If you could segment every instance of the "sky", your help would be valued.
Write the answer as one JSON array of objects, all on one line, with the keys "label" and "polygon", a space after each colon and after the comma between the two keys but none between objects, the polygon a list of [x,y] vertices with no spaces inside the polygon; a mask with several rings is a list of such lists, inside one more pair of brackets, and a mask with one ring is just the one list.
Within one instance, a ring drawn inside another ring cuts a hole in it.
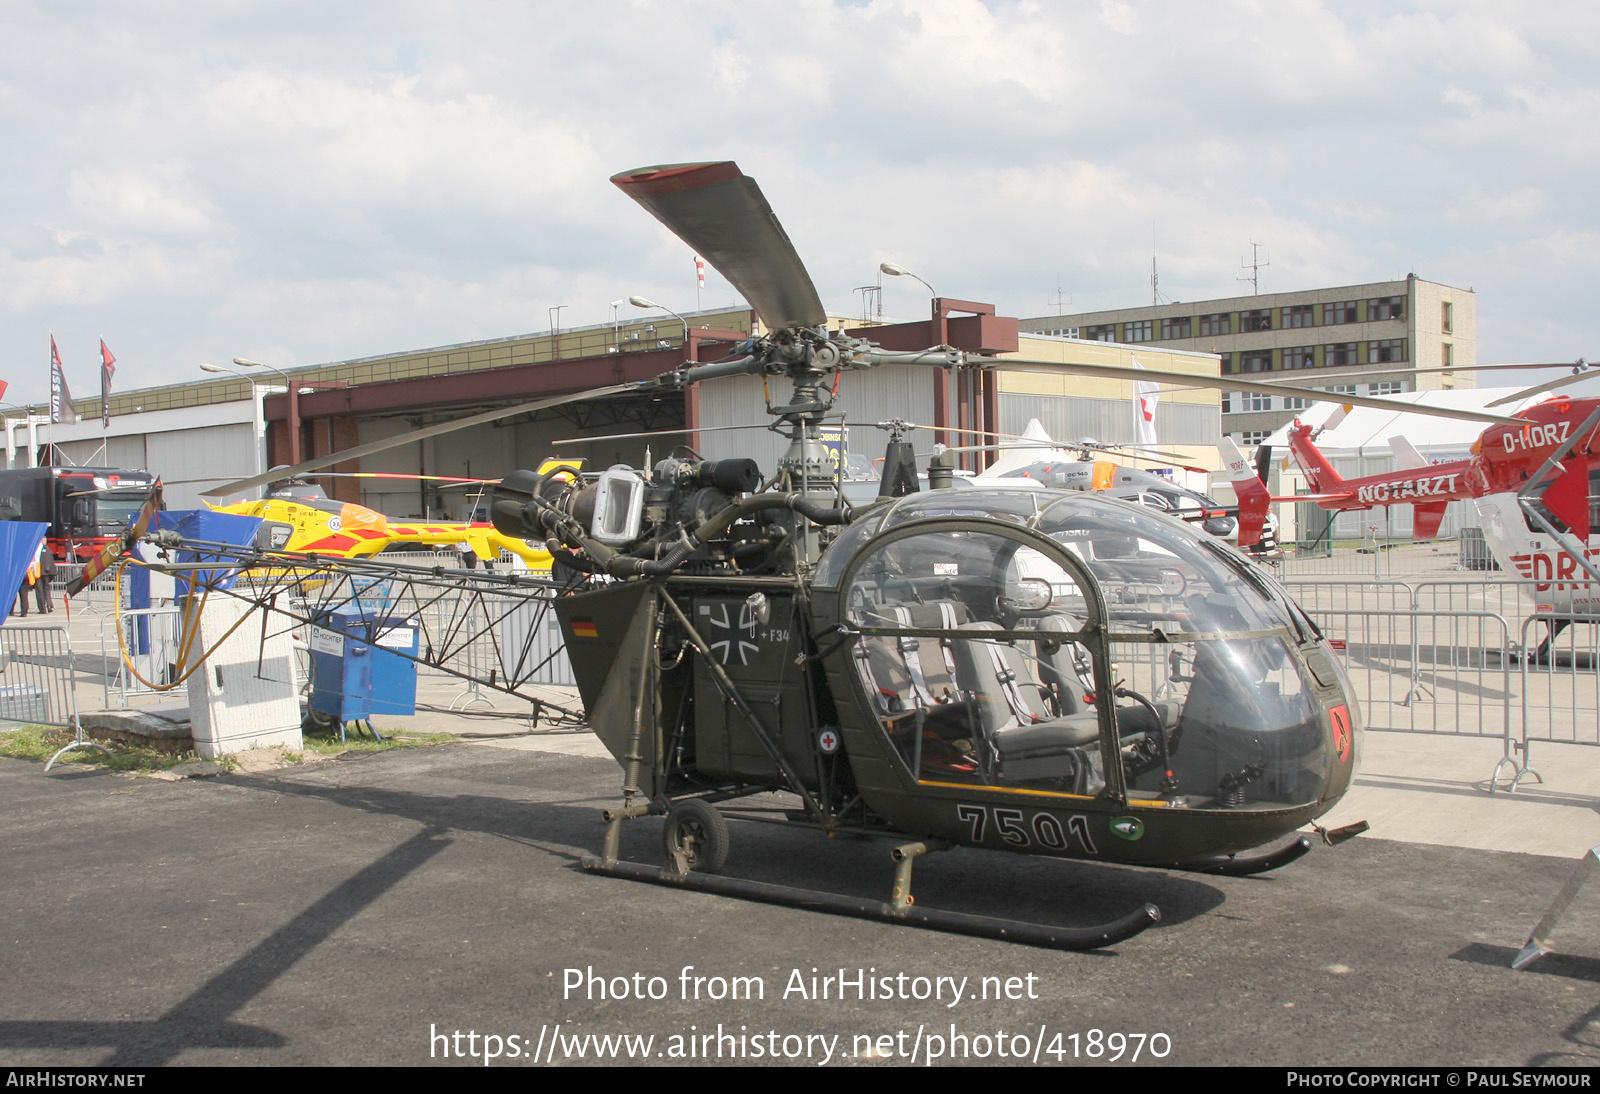
[{"label": "sky", "polygon": [[[922,318],[928,292],[913,280],[878,276],[885,259],[914,271],[942,295],[997,303],[1001,313],[1023,317],[1147,304],[1153,253],[1166,299],[1199,300],[1246,294],[1252,244],[1260,244],[1264,293],[1418,276],[1477,291],[1479,362],[1558,361],[1597,356],[1590,299],[1599,275],[1600,5],[1561,2],[1216,2],[897,0],[530,3],[97,2],[0,0],[0,374],[12,404],[46,399],[51,333],[79,398],[97,392],[100,337],[117,357],[119,390],[201,378],[197,365],[241,356],[284,367],[547,330],[557,304],[562,328],[609,322],[612,300],[640,294],[681,312],[698,306],[691,253],[606,181],[616,171],[654,164],[732,158],[761,185],[834,314],[860,314],[860,287],[880,280],[886,318]],[[734,290],[712,271],[699,306],[735,304]]]}]

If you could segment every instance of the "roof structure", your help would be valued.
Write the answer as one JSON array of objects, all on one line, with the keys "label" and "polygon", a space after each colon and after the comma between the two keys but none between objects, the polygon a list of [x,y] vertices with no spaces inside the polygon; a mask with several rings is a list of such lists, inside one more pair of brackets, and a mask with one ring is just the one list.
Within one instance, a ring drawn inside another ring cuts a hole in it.
[{"label": "roof structure", "polygon": [[[1403,436],[1421,451],[1465,451],[1486,428],[1480,423],[1358,406],[1351,409],[1341,422],[1317,436],[1316,446],[1327,455],[1388,452],[1388,438]],[[1429,407],[1478,410],[1487,410],[1489,403],[1516,392],[1518,388],[1481,388],[1409,392],[1386,396],[1391,401]],[[1319,402],[1296,413],[1297,420],[1320,427],[1341,408],[1337,402]],[[1489,412],[1510,415],[1549,396],[1537,395],[1495,408]],[[1275,448],[1287,448],[1290,422],[1272,433],[1263,443]]]}]

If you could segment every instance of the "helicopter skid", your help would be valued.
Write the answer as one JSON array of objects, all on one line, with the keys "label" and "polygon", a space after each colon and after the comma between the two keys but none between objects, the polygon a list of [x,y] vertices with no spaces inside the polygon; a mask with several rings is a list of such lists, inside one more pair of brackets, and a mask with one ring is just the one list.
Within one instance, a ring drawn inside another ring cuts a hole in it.
[{"label": "helicopter skid", "polygon": [[1150,903],[1110,923],[1088,928],[1067,928],[910,906],[902,906],[839,894],[701,873],[684,873],[625,860],[608,861],[597,856],[585,856],[580,863],[585,870],[613,877],[696,890],[763,903],[788,906],[813,911],[1012,942],[1052,949],[1083,951],[1103,948],[1133,937],[1161,920],[1159,909]]},{"label": "helicopter skid", "polygon": [[1299,859],[1309,852],[1312,846],[1310,837],[1301,835],[1282,847],[1269,851],[1250,852],[1234,855],[1198,860],[1177,864],[1174,868],[1192,872],[1223,876],[1247,876],[1271,871]]}]

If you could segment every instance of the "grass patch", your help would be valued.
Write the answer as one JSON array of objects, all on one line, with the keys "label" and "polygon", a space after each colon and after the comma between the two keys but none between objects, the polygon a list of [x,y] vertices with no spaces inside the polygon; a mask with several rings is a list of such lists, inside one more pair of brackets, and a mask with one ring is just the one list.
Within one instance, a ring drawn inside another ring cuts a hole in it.
[{"label": "grass patch", "polygon": [[[149,748],[111,741],[98,743],[110,751],[109,755],[97,748],[87,747],[75,749],[62,755],[57,764],[84,764],[104,767],[118,771],[147,771],[166,770],[197,757],[192,753],[172,755]],[[28,725],[7,731],[0,731],[0,756],[9,757],[43,763],[74,739],[71,731],[60,727]]]},{"label": "grass patch", "polygon": [[[308,753],[327,758],[350,752],[379,752],[397,749],[429,747],[456,741],[455,735],[443,733],[411,733],[383,731],[385,739],[381,742],[349,732],[346,742],[340,742],[336,729],[310,730],[303,733],[304,751],[283,750],[283,759],[289,763],[303,763]],[[175,755],[123,742],[100,741],[110,754],[91,747],[75,749],[62,755],[56,763],[100,766],[115,771],[134,772],[167,770],[200,757],[193,751]],[[28,725],[0,731],[0,756],[43,763],[74,739],[71,731],[58,727]],[[237,763],[230,754],[215,760],[226,770],[233,771]]]},{"label": "grass patch", "polygon": [[448,733],[405,733],[377,728],[385,739],[377,742],[363,732],[347,731],[345,742],[340,741],[337,728],[305,730],[303,736],[306,751],[330,758],[348,752],[379,752],[397,749],[428,747],[455,742],[458,738]]}]

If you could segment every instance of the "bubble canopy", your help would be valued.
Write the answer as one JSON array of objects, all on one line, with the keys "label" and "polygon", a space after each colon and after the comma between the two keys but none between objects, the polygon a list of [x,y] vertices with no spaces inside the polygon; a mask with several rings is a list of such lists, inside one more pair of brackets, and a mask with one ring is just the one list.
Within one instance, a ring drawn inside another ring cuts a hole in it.
[{"label": "bubble canopy", "polygon": [[1315,627],[1275,582],[1245,558],[1182,523],[1131,504],[1074,492],[969,489],[916,494],[865,513],[834,542],[820,562],[815,587],[839,590],[841,613],[859,633],[853,660],[862,690],[905,765],[919,781],[1076,796],[1110,793],[1188,808],[1288,809],[1316,800],[1326,783],[1330,761],[1319,699],[1344,683],[1324,656],[1325,680],[1308,673],[1306,656],[1320,641]]},{"label": "bubble canopy", "polygon": [[937,518],[995,519],[1046,536],[1083,562],[1105,592],[1110,620],[1142,628],[1149,620],[1148,600],[1157,594],[1182,597],[1187,610],[1176,614],[1193,631],[1268,630],[1283,627],[1299,642],[1321,638],[1314,624],[1275,581],[1239,554],[1187,525],[1134,504],[1077,492],[1005,489],[967,489],[917,493],[868,512],[845,530],[820,560],[814,583],[819,588],[837,587],[850,560],[872,539],[913,522]]}]

